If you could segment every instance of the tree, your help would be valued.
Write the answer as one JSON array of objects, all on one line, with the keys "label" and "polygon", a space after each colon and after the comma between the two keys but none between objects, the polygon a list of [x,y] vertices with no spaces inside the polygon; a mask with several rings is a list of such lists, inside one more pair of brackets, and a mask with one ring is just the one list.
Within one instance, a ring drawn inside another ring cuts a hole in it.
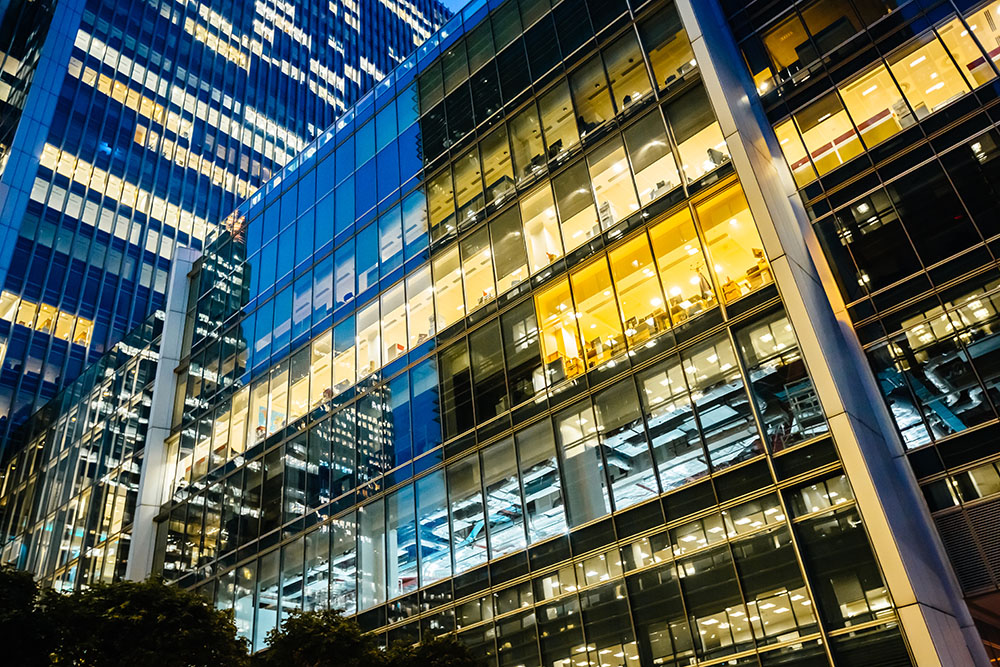
[{"label": "tree", "polygon": [[99,585],[69,596],[50,591],[41,595],[38,607],[44,621],[57,635],[54,640],[53,664],[86,667],[131,667],[135,665],[156,665],[160,667],[243,667],[248,663],[246,642],[238,637],[231,613],[217,610],[195,593],[164,585],[159,579],[140,583],[126,581]]},{"label": "tree", "polygon": [[383,655],[372,636],[363,633],[355,620],[346,618],[336,609],[308,612],[294,612],[283,620],[280,627],[269,632],[267,638],[268,649],[254,658],[254,666],[267,667],[374,667],[383,664]]},{"label": "tree", "polygon": [[435,637],[417,646],[408,646],[398,645],[393,647],[387,652],[386,659],[387,667],[480,667],[486,663],[474,655],[468,647],[461,643],[452,636]]},{"label": "tree", "polygon": [[3,648],[4,661],[9,664],[30,667],[49,665],[50,638],[47,634],[48,625],[43,622],[36,606],[38,599],[38,588],[31,574],[4,565],[0,570],[0,644]]}]

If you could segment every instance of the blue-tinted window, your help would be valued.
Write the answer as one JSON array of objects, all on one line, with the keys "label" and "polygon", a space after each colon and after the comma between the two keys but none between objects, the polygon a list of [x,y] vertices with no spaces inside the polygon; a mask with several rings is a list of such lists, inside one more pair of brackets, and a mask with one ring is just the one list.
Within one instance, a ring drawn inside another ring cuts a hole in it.
[{"label": "blue-tinted window", "polygon": [[335,307],[347,302],[354,298],[356,294],[355,287],[354,241],[353,237],[335,251]]},{"label": "blue-tinted window", "polygon": [[376,116],[376,150],[380,151],[394,139],[397,133],[396,102],[391,100]]},{"label": "blue-tinted window", "polygon": [[318,202],[314,212],[315,218],[314,224],[315,232],[315,241],[317,249],[329,242],[334,238],[335,203],[334,194],[332,191]]},{"label": "blue-tinted window", "polygon": [[382,276],[403,265],[403,239],[401,207],[397,205],[387,213],[382,215],[378,222],[379,230],[379,250]]},{"label": "blue-tinted window", "polygon": [[293,286],[294,294],[292,325],[292,340],[297,343],[310,331],[312,310],[312,272],[310,271],[296,279]]},{"label": "blue-tinted window", "polygon": [[355,217],[354,194],[354,181],[353,176],[337,187],[335,207],[336,212],[335,223],[335,232],[338,236],[342,233],[350,229],[354,223]]},{"label": "blue-tinted window", "polygon": [[333,286],[334,256],[330,254],[313,268],[312,306],[314,323],[318,323],[332,313],[334,293]]},{"label": "blue-tinted window", "polygon": [[398,145],[394,142],[379,153],[376,160],[377,170],[377,197],[379,201],[383,200],[395,191],[400,186]]},{"label": "blue-tinted window", "polygon": [[402,204],[403,234],[405,249],[405,256],[407,260],[426,248],[428,244],[426,199],[422,189],[418,189],[405,198]]},{"label": "blue-tinted window", "polygon": [[311,209],[296,222],[295,266],[310,258],[314,249],[314,241],[313,237],[315,214],[315,209]]},{"label": "blue-tinted window", "polygon": [[422,362],[410,370],[410,385],[412,398],[411,409],[413,416],[413,443],[414,455],[418,456],[438,446],[441,442],[441,429],[438,417],[439,405],[439,400],[437,376],[435,361],[433,357]]},{"label": "blue-tinted window", "polygon": [[278,241],[277,264],[276,277],[280,279],[287,273],[291,271],[294,265],[294,252],[296,227],[288,227],[280,233]]},{"label": "blue-tinted window", "polygon": [[292,291],[291,287],[287,287],[278,294],[273,301],[274,309],[274,325],[272,347],[273,354],[278,354],[290,344],[292,300]]},{"label": "blue-tinted window", "polygon": [[373,121],[370,121],[357,130],[354,137],[356,158],[354,166],[359,167],[375,156],[375,129]]},{"label": "blue-tinted window", "polygon": [[408,375],[405,372],[388,383],[386,390],[386,402],[389,407],[387,426],[387,435],[391,443],[391,459],[390,466],[395,467],[401,465],[412,458],[410,417],[411,411],[409,396]]},{"label": "blue-tinted window", "polygon": [[359,217],[373,207],[376,203],[377,185],[375,181],[376,177],[376,170],[375,161],[373,158],[359,168],[355,178],[355,201],[356,213]]},{"label": "blue-tinted window", "polygon": [[358,232],[356,239],[356,260],[357,282],[357,294],[361,295],[368,289],[377,286],[378,280],[378,249],[377,226],[373,224]]},{"label": "blue-tinted window", "polygon": [[335,156],[336,164],[336,178],[338,183],[342,181],[354,172],[355,166],[354,135],[351,135],[337,148]]}]

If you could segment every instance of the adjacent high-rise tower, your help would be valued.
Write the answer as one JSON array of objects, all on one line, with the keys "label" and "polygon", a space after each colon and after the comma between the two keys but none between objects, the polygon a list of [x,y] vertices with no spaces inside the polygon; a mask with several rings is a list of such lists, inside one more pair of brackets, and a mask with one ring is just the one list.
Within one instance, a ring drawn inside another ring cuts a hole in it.
[{"label": "adjacent high-rise tower", "polygon": [[274,173],[443,22],[449,12],[435,0],[336,0],[332,2],[199,0],[12,0],[0,4],[0,368],[0,443],[11,422],[18,423],[163,303],[167,272],[176,246],[200,247],[221,217]]}]

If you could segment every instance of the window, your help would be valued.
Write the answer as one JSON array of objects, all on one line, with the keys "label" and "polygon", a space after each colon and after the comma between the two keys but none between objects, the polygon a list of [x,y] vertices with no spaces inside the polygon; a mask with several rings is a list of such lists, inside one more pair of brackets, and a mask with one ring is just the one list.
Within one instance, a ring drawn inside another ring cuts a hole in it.
[{"label": "window", "polygon": [[232,404],[232,414],[230,432],[231,455],[234,456],[241,454],[245,449],[247,441],[248,411],[249,407],[250,387],[245,386],[234,394]]},{"label": "window", "polygon": [[493,258],[490,246],[489,233],[487,227],[483,227],[460,241],[460,245],[462,264],[462,274],[464,278],[465,303],[468,311],[473,311],[495,298],[496,294],[493,273]]},{"label": "window", "polygon": [[645,235],[640,235],[608,254],[617,297],[621,323],[624,327],[625,340],[634,347],[669,328],[669,320],[648,241]]},{"label": "window", "polygon": [[287,360],[272,368],[270,374],[270,385],[267,433],[269,435],[286,426],[289,370]]},{"label": "window", "polygon": [[432,240],[437,240],[455,231],[455,217],[454,192],[450,168],[446,168],[428,180],[427,189],[427,194],[429,214],[429,226]]},{"label": "window", "polygon": [[527,518],[528,543],[531,544],[566,532],[566,523],[560,479],[560,472],[556,457],[555,444],[550,420],[544,420],[519,432],[515,435]]},{"label": "window", "polygon": [[379,318],[379,304],[377,300],[357,312],[357,359],[358,381],[373,373],[382,366]]},{"label": "window", "polygon": [[611,280],[606,259],[603,257],[569,274],[576,305],[575,314],[581,337],[583,355],[588,369],[602,364],[625,351],[625,347],[617,305],[611,284]]},{"label": "window", "polygon": [[483,450],[482,459],[491,558],[496,558],[524,548],[526,544],[522,503],[513,438],[507,438],[502,441],[494,444]]},{"label": "window", "polygon": [[470,373],[470,365],[466,339],[462,339],[444,349],[439,356],[441,389],[440,398],[440,413],[445,439],[461,434],[475,425],[475,420],[473,412],[472,381]]},{"label": "window", "polygon": [[527,278],[528,273],[527,258],[521,224],[517,208],[512,207],[497,217],[489,224],[489,228],[492,244],[492,256],[496,278],[497,292],[501,294],[518,285]]},{"label": "window", "polygon": [[612,139],[590,153],[587,157],[591,179],[596,197],[601,228],[606,229],[638,210],[639,206],[623,146],[620,139]]},{"label": "window", "polygon": [[523,224],[529,263],[532,273],[536,272],[560,258],[563,253],[551,190],[547,184],[530,193],[520,200],[520,211]]},{"label": "window", "polygon": [[447,468],[448,494],[451,512],[452,553],[454,560],[454,573],[457,575],[485,562],[488,556],[487,545],[487,535],[478,454],[472,454]]},{"label": "window", "polygon": [[969,91],[969,87],[946,50],[932,32],[919,38],[913,43],[892,54],[887,58],[890,69],[904,92],[917,119],[921,119]]},{"label": "window", "polygon": [[[971,36],[966,34],[964,25],[956,19],[939,28],[942,39],[954,56],[960,68],[969,73],[974,82],[974,86],[992,79],[995,75],[988,60],[996,62],[1000,55],[990,46],[997,43],[1000,36],[1000,28],[991,18],[997,15],[1000,4],[995,1],[980,7],[975,11],[965,14],[968,23],[974,27],[975,35],[989,52],[988,57],[981,60],[970,45],[972,41]],[[960,46],[956,43],[960,40],[967,44]]]},{"label": "window", "polygon": [[506,126],[500,125],[480,142],[480,149],[482,157],[482,167],[486,198],[487,204],[498,205],[510,194],[514,192],[514,181]]},{"label": "window", "polygon": [[816,173],[811,164],[809,156],[792,120],[790,119],[775,126],[774,131],[780,147],[792,173],[796,185],[800,187],[810,182],[816,178]]},{"label": "window", "polygon": [[603,54],[611,85],[612,95],[619,110],[626,110],[647,96],[651,91],[651,86],[643,57],[634,32],[628,31],[605,49]]},{"label": "window", "polygon": [[474,148],[453,162],[454,175],[455,197],[458,208],[458,220],[459,226],[474,222],[484,207],[481,173],[478,150]]},{"label": "window", "polygon": [[579,347],[575,313],[571,299],[568,280],[563,278],[535,296],[536,311],[540,321],[542,352],[548,384],[555,384],[569,377],[573,377],[583,372],[583,361]]},{"label": "window", "polygon": [[669,86],[696,66],[689,40],[672,1],[654,13],[638,25],[640,36],[652,67],[657,85],[661,89]]},{"label": "window", "polygon": [[289,424],[305,415],[309,408],[309,378],[310,362],[308,349],[303,349],[291,357],[290,364],[290,389],[288,410],[289,414],[288,418]]},{"label": "window", "polygon": [[600,232],[593,196],[585,163],[581,160],[554,179],[552,183],[558,207],[563,239],[567,252],[574,250],[587,240]]},{"label": "window", "polygon": [[689,183],[696,181],[705,174],[729,162],[730,156],[722,133],[703,87],[699,86],[688,91],[667,107],[667,115],[672,128],[680,157],[683,172]]},{"label": "window", "polygon": [[355,245],[356,259],[357,294],[364,299],[366,291],[377,287],[379,275],[377,229],[375,224],[370,224],[364,229],[358,232]]},{"label": "window", "polygon": [[330,603],[331,608],[342,609],[346,615],[353,613],[357,610],[357,584],[356,579],[358,560],[357,541],[357,531],[355,515],[353,512],[339,519],[334,519],[331,525],[332,538],[331,553],[331,566]]},{"label": "window", "polygon": [[311,345],[310,368],[311,383],[310,396],[310,408],[315,408],[325,401],[332,397],[331,385],[332,371],[332,345],[333,333],[331,329],[313,340]]},{"label": "window", "polygon": [[414,348],[428,340],[434,335],[435,327],[434,304],[430,265],[425,265],[406,278],[406,291],[407,301],[406,305],[409,336],[409,347]]},{"label": "window", "polygon": [[513,308],[501,316],[500,320],[510,397],[510,404],[515,406],[534,397],[545,389],[545,381],[539,348],[539,338],[533,303],[529,300]]},{"label": "window", "polygon": [[418,589],[418,572],[414,493],[414,485],[406,485],[386,497],[385,504],[387,551],[390,557],[387,563],[388,573],[388,582],[387,599]]},{"label": "window", "polygon": [[801,133],[806,148],[812,158],[817,172],[821,176],[861,153],[863,149],[852,124],[836,92],[831,92],[792,115]]},{"label": "window", "polygon": [[880,63],[874,69],[839,88],[845,105],[865,144],[870,147],[894,135],[915,121],[886,67]]},{"label": "window", "polygon": [[608,120],[614,116],[614,110],[608,93],[607,82],[602,62],[599,55],[594,55],[570,76],[570,84],[572,91],[572,95],[577,113],[577,119],[580,136],[584,137],[598,129]]},{"label": "window", "polygon": [[462,275],[457,243],[444,252],[437,255],[432,262],[433,281],[435,293],[435,303],[437,318],[437,330],[440,331],[464,317],[465,311],[463,296]]},{"label": "window", "polygon": [[648,230],[667,301],[667,307],[672,321],[676,325],[716,305],[714,292],[704,254],[689,210],[686,208]]},{"label": "window", "polygon": [[564,80],[539,98],[539,105],[541,114],[542,128],[547,148],[546,156],[547,160],[558,160],[565,156],[580,140],[569,90],[568,82]]},{"label": "window", "polygon": [[659,488],[651,456],[647,443],[642,414],[633,380],[629,378],[602,391],[594,397],[598,427],[615,509],[621,510],[659,494]]},{"label": "window", "polygon": [[570,526],[575,527],[610,513],[603,462],[598,442],[596,422],[593,409],[588,399],[560,412],[556,417],[556,428],[565,477],[566,501]]},{"label": "window", "polygon": [[401,281],[384,292],[381,297],[381,343],[385,352],[384,360],[387,364],[406,352],[408,343],[406,321],[406,301],[403,282]]},{"label": "window", "polygon": [[359,596],[359,610],[364,610],[384,602],[386,598],[385,584],[386,578],[385,519],[384,502],[380,500],[362,507],[358,511],[358,538],[357,565]]},{"label": "window", "polygon": [[402,219],[400,206],[397,206],[379,218],[379,251],[382,274],[384,275],[403,265],[403,252]]},{"label": "window", "polygon": [[531,104],[511,119],[509,125],[516,182],[520,184],[535,177],[545,171],[545,151],[541,134],[538,114],[535,104]]},{"label": "window", "polygon": [[334,388],[336,393],[340,393],[355,383],[356,377],[356,365],[355,342],[356,338],[355,325],[355,318],[352,316],[343,321],[334,328]]},{"label": "window", "polygon": [[771,270],[764,253],[761,241],[744,195],[737,185],[696,206],[696,213],[704,235],[716,277],[724,299],[728,303],[773,281]]},{"label": "window", "polygon": [[248,448],[263,440],[267,436],[268,394],[268,382],[266,377],[262,377],[251,389],[250,416],[250,425],[252,430],[248,435]]},{"label": "window", "polygon": [[653,110],[624,132],[624,137],[639,198],[640,203],[644,205],[667,193],[680,184],[680,179],[666,134],[662,118],[658,110]]},{"label": "window", "polygon": [[420,561],[420,585],[425,586],[451,576],[451,537],[448,516],[448,507],[444,470],[439,470],[415,481],[417,526]]}]

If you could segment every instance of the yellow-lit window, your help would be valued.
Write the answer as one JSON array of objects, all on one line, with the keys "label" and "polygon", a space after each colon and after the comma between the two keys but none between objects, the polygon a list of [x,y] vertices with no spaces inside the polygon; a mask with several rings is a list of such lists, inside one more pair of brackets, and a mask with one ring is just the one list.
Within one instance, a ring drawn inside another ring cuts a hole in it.
[{"label": "yellow-lit window", "polygon": [[762,37],[765,48],[770,56],[777,70],[777,77],[779,81],[784,81],[790,78],[804,67],[809,65],[815,55],[815,50],[810,43],[808,34],[797,14],[793,12],[765,32]]},{"label": "yellow-lit window", "polygon": [[802,186],[816,179],[816,175],[804,146],[793,121],[789,119],[775,126],[774,131],[781,149],[790,168],[796,185]]},{"label": "yellow-lit window", "polygon": [[528,274],[527,258],[521,224],[517,208],[511,207],[491,221],[489,225],[497,287],[497,291],[501,294],[525,280]]},{"label": "yellow-lit window", "polygon": [[[963,75],[973,88],[994,79],[996,75],[988,60],[963,23],[958,18],[954,18],[938,28],[938,32],[947,49],[953,57]],[[980,38],[993,39],[992,44],[997,46],[996,34],[991,35],[987,34],[996,24],[994,17],[1000,16],[995,11],[988,22],[984,24],[987,30],[980,32],[977,23],[970,23],[970,27],[975,35]]]},{"label": "yellow-lit window", "polygon": [[455,231],[455,216],[454,193],[450,169],[446,168],[428,181],[427,190],[430,232],[432,239],[440,238]]},{"label": "yellow-lit window", "polygon": [[625,327],[626,340],[633,345],[641,343],[646,339],[668,329],[670,325],[660,284],[657,277],[654,261],[646,235],[641,235],[616,249],[609,254],[612,275],[617,293],[621,321]]},{"label": "yellow-lit window", "polygon": [[517,184],[544,172],[545,164],[545,149],[543,143],[537,109],[533,101],[528,107],[511,119],[508,127],[512,150],[515,178]]},{"label": "yellow-lit window", "polygon": [[690,89],[667,106],[667,115],[677,143],[681,164],[681,169],[688,182],[696,181],[704,175],[729,162],[730,158],[728,148],[705,91],[701,86]]},{"label": "yellow-lit window", "polygon": [[510,152],[506,127],[501,125],[483,139],[480,145],[484,183],[487,203],[497,204],[514,191],[514,183]]},{"label": "yellow-lit window", "polygon": [[761,240],[742,191],[737,185],[696,206],[696,213],[708,247],[708,251],[723,298],[727,303],[772,281],[772,274],[763,250]]},{"label": "yellow-lit window", "polygon": [[456,160],[453,165],[454,177],[455,198],[458,209],[458,220],[460,224],[464,222],[474,220],[484,207],[484,202],[481,170],[478,151],[474,146],[470,151]]},{"label": "yellow-lit window", "polygon": [[401,281],[384,292],[381,298],[382,306],[381,324],[382,328],[382,343],[385,353],[384,362],[389,363],[406,352],[408,343],[406,323],[406,301],[404,289],[404,283]]},{"label": "yellow-lit window", "polygon": [[571,273],[570,278],[575,304],[575,315],[581,338],[583,355],[588,369],[597,366],[625,351],[625,343],[616,300],[606,259],[602,256],[599,260],[593,262]]},{"label": "yellow-lit window", "polygon": [[863,149],[848,115],[836,93],[831,92],[793,115],[794,119],[800,131],[805,145],[813,161],[819,175],[823,175],[861,153]]},{"label": "yellow-lit window", "polygon": [[209,466],[209,462],[211,442],[211,431],[206,431],[196,444],[193,455],[193,461],[191,469],[191,480],[198,479],[207,473]]},{"label": "yellow-lit window", "polygon": [[620,111],[626,109],[648,95],[652,91],[649,76],[634,32],[628,31],[602,51],[611,86],[613,97]]},{"label": "yellow-lit window", "polygon": [[72,315],[62,312],[58,315],[55,332],[55,336],[60,339],[67,341],[71,340],[75,319]]},{"label": "yellow-lit window", "polygon": [[601,233],[586,165],[583,161],[579,161],[554,179],[552,183],[559,214],[563,243],[567,252],[574,250],[589,239]]},{"label": "yellow-lit window", "polygon": [[225,463],[228,456],[231,414],[228,407],[218,411],[213,428],[211,467],[213,469]]},{"label": "yellow-lit window", "polygon": [[842,99],[858,131],[867,146],[873,146],[890,137],[915,122],[910,111],[892,78],[884,65],[879,64],[873,69],[839,88]]},{"label": "yellow-lit window", "polygon": [[81,345],[88,346],[91,341],[93,322],[83,318],[78,318],[74,332],[73,342]]},{"label": "yellow-lit window", "polygon": [[287,423],[289,376],[289,365],[287,360],[271,369],[270,378],[267,435],[269,435],[284,427]]},{"label": "yellow-lit window", "polygon": [[579,142],[579,134],[571,100],[568,83],[565,80],[539,98],[539,106],[541,115],[542,129],[547,149],[545,157],[549,160],[559,158]]},{"label": "yellow-lit window", "polygon": [[311,381],[310,386],[310,406],[313,408],[317,407],[325,401],[332,397],[331,383],[332,375],[332,329],[313,340],[311,345],[310,368]]},{"label": "yellow-lit window", "polygon": [[457,243],[444,252],[440,253],[433,259],[432,268],[435,297],[435,307],[437,315],[437,328],[439,332],[465,316],[461,266]]},{"label": "yellow-lit window", "polygon": [[530,269],[533,273],[543,268],[561,257],[563,253],[550,185],[546,184],[521,199],[519,203]]},{"label": "yellow-lit window", "polygon": [[536,310],[540,326],[542,349],[547,380],[548,384],[555,384],[566,378],[576,376],[584,370],[582,357],[579,344],[575,313],[571,298],[568,280],[563,278],[535,296]]},{"label": "yellow-lit window", "polygon": [[290,358],[290,385],[288,409],[288,423],[291,423],[305,415],[309,409],[309,381],[310,361],[308,349],[303,349]]},{"label": "yellow-lit window", "polygon": [[341,392],[356,382],[356,341],[355,322],[354,318],[349,318],[335,327],[334,334],[334,389],[336,393]]},{"label": "yellow-lit window", "polygon": [[493,263],[488,230],[485,226],[473,233],[460,242],[466,309],[470,312],[494,299],[496,295],[493,271]]},{"label": "yellow-lit window", "polygon": [[689,210],[685,208],[649,230],[652,248],[667,301],[667,307],[672,323],[677,324],[716,305],[716,299],[704,253]]},{"label": "yellow-lit window", "polygon": [[606,229],[638,210],[639,205],[624,148],[620,139],[612,139],[587,155],[590,176],[596,198],[601,228]]},{"label": "yellow-lit window", "polygon": [[240,455],[245,449],[247,438],[248,416],[250,390],[250,386],[245,386],[234,395],[232,405],[232,415],[230,423],[230,434],[231,452],[232,456]]},{"label": "yellow-lit window", "polygon": [[[1000,22],[995,19],[1000,16],[1000,0],[995,0],[965,15],[969,27],[979,42],[988,52],[988,57],[995,62],[1000,58]],[[975,62],[967,63],[957,58],[959,65],[964,67],[972,73],[974,78],[978,81],[980,76],[979,71],[983,67]],[[947,38],[945,42],[951,50],[951,44]],[[984,63],[988,71],[989,66]]]},{"label": "yellow-lit window", "polygon": [[11,321],[14,317],[14,315],[17,304],[18,297],[14,294],[8,291],[0,292],[0,319],[7,321]]},{"label": "yellow-lit window", "polygon": [[426,265],[406,278],[407,316],[410,348],[416,347],[432,337],[435,330],[434,301],[430,267]]},{"label": "yellow-lit window", "polygon": [[680,184],[680,177],[667,138],[663,121],[659,111],[655,109],[625,131],[624,136],[639,197],[641,203],[646,204],[665,194]]},{"label": "yellow-lit window", "polygon": [[26,300],[22,300],[17,310],[17,314],[15,318],[15,323],[27,327],[33,327],[37,309],[37,305]]},{"label": "yellow-lit window", "polygon": [[968,85],[939,40],[931,33],[894,53],[887,58],[891,70],[903,91],[918,120],[922,118],[971,90]]},{"label": "yellow-lit window", "polygon": [[640,37],[654,72],[654,78],[659,88],[667,87],[693,68],[696,64],[690,42],[673,3],[668,3],[639,24]]},{"label": "yellow-lit window", "polygon": [[56,308],[50,305],[42,303],[40,304],[35,326],[36,330],[48,333],[52,331],[55,325],[57,313]]},{"label": "yellow-lit window", "polygon": [[381,365],[380,342],[379,305],[377,300],[358,312],[357,319],[357,359],[358,381],[375,372]]},{"label": "yellow-lit window", "polygon": [[263,440],[267,434],[268,412],[268,381],[266,377],[253,386],[251,391],[250,414],[249,424],[252,430],[248,434],[248,448]]}]

